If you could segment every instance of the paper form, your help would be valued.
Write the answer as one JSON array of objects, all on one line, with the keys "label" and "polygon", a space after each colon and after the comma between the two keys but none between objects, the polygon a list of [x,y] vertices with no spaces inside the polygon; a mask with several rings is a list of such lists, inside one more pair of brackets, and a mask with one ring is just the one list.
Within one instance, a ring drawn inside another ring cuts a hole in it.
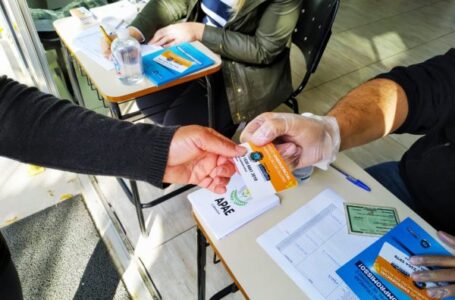
[{"label": "paper form", "polygon": [[[102,34],[98,26],[94,26],[79,34],[73,41],[74,51],[81,51],[105,69],[107,70],[111,70],[115,67],[112,61],[104,57],[101,46]],[[141,44],[141,55],[144,56],[151,53],[162,49],[162,47],[154,45],[144,44],[146,45]]]},{"label": "paper form", "polygon": [[376,240],[376,237],[359,236],[349,234],[347,226],[343,204],[343,199],[332,190],[327,189],[301,208],[265,233],[256,240],[271,257],[294,282],[312,299],[358,299],[355,295],[336,273],[337,269]]}]

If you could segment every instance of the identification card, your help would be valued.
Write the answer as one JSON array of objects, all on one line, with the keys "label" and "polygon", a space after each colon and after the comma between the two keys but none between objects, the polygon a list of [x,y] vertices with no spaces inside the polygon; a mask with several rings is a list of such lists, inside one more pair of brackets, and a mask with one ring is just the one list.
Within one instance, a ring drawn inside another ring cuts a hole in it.
[{"label": "identification card", "polygon": [[417,299],[421,300],[428,299],[435,299],[428,296],[425,289],[446,285],[446,283],[438,282],[437,283],[431,282],[423,283],[425,282],[414,282],[410,275],[415,272],[420,271],[425,271],[430,270],[426,267],[422,266],[414,266],[409,262],[410,254],[406,254],[387,242],[385,242],[382,247],[374,263],[373,267],[376,272],[405,293],[413,299]]},{"label": "identification card", "polygon": [[345,206],[347,216],[349,232],[355,234],[379,236],[382,236],[399,223],[398,215],[396,209],[388,207],[380,207],[365,205],[352,204],[346,203]]},{"label": "identification card", "polygon": [[154,58],[154,61],[164,66],[165,67],[178,72],[181,73],[187,70],[193,63],[190,61],[178,55],[172,51],[170,50],[169,50],[164,52],[160,55]]},{"label": "identification card", "polygon": [[248,150],[245,156],[233,158],[238,171],[242,177],[251,194],[255,197],[259,197],[268,196],[287,189],[297,186],[298,183],[286,163],[273,144],[268,144],[262,147],[258,147],[250,143],[241,144]]}]

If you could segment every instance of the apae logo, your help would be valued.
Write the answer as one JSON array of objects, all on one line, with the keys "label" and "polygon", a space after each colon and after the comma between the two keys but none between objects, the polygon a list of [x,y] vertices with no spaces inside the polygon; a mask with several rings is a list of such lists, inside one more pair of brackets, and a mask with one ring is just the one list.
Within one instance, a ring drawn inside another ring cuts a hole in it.
[{"label": "apae logo", "polygon": [[230,198],[233,203],[238,206],[244,206],[252,199],[251,194],[247,187],[245,186],[244,186],[238,190],[236,189],[234,189],[231,193]]}]

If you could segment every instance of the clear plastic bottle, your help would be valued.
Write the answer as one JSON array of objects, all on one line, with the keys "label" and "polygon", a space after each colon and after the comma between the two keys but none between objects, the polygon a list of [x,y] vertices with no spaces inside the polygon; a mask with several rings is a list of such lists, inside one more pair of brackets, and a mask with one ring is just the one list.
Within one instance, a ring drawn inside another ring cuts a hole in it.
[{"label": "clear plastic bottle", "polygon": [[298,168],[300,169],[295,169],[293,172],[294,177],[296,178],[300,185],[301,184],[302,184],[309,181],[311,176],[313,172],[314,167],[312,166],[307,166],[309,167]]},{"label": "clear plastic bottle", "polygon": [[140,44],[135,38],[130,37],[127,29],[122,29],[117,32],[117,38],[113,41],[111,46],[112,56],[116,70],[117,76],[121,82],[127,85],[133,85],[143,80],[143,70]]}]

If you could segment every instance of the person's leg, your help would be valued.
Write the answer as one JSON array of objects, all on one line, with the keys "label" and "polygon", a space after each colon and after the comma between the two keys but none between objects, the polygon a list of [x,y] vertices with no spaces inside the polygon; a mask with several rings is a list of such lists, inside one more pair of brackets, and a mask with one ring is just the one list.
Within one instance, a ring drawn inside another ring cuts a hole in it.
[{"label": "person's leg", "polygon": [[[204,80],[199,80],[194,82],[190,85],[180,94],[178,98],[174,100],[168,109],[164,118],[163,123],[165,125],[185,125],[196,124],[204,126],[208,126],[207,90]],[[230,137],[234,134],[236,127],[233,123],[224,89],[224,85],[220,87],[220,84],[215,83],[213,87],[214,94],[215,122],[215,129],[226,136]]]},{"label": "person's leg", "polygon": [[1,271],[0,269],[0,294],[2,299],[21,300],[23,299],[22,291],[20,281],[14,264],[11,259],[9,261]]},{"label": "person's leg", "polygon": [[9,251],[6,243],[3,237],[0,233],[0,271],[0,299],[23,300],[22,290],[19,278],[16,269],[12,260],[11,260]]},{"label": "person's leg", "polygon": [[192,83],[187,83],[179,85],[148,95],[136,99],[136,104],[143,114],[149,118],[153,121],[158,124],[163,124],[165,116],[169,108],[172,104]]},{"label": "person's leg", "polygon": [[416,210],[415,202],[413,200],[403,180],[400,175],[399,170],[399,163],[394,161],[383,163],[366,168],[365,171],[367,172],[410,208]]}]

